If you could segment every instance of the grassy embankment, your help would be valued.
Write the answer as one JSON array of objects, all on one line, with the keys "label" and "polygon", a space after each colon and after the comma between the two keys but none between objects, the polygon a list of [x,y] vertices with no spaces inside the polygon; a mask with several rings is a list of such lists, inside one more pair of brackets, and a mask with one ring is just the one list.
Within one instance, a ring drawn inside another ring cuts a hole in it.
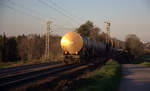
[{"label": "grassy embankment", "polygon": [[136,64],[146,65],[150,67],[150,54],[148,53],[146,54],[144,54],[138,57],[131,63]]},{"label": "grassy embankment", "polygon": [[148,55],[144,55],[140,58],[143,58],[140,60],[144,61],[139,64],[144,65],[145,65],[150,67],[150,54],[146,54]]},{"label": "grassy embankment", "polygon": [[94,72],[87,78],[81,79],[75,82],[74,82],[73,86],[75,86],[75,89],[79,89],[76,91],[117,91],[118,88],[120,83],[121,75],[121,70],[120,63],[119,65],[116,61],[112,60],[109,60],[103,67],[99,69]]},{"label": "grassy embankment", "polygon": [[141,63],[141,65],[145,65],[150,67],[150,62],[145,62]]}]

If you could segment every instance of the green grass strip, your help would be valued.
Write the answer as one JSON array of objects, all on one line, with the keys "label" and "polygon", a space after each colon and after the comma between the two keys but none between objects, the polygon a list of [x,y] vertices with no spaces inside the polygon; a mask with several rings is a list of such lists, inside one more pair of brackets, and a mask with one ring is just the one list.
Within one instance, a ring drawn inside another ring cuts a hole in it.
[{"label": "green grass strip", "polygon": [[149,67],[150,67],[150,62],[144,62],[140,64],[145,65]]},{"label": "green grass strip", "polygon": [[97,71],[90,75],[88,78],[82,79],[76,82],[74,85],[77,85],[75,86],[80,88],[76,91],[117,91],[120,83],[121,75],[121,69],[120,64],[119,64],[115,61],[111,59],[112,60],[110,60],[101,68]]}]

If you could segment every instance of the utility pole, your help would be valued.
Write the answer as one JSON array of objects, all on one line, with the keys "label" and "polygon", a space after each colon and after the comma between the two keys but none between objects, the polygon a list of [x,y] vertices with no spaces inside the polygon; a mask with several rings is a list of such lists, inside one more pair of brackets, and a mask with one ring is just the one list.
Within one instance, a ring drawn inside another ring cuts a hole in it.
[{"label": "utility pole", "polygon": [[32,42],[33,39],[33,35],[29,35],[27,36],[28,42],[28,60],[31,60],[32,58],[32,44],[33,40]]},{"label": "utility pole", "polygon": [[46,36],[45,43],[45,56],[44,54],[45,60],[48,60],[50,57],[50,21],[47,21],[46,24],[46,34],[45,38]]},{"label": "utility pole", "polygon": [[111,38],[111,46],[114,47],[114,42]]},{"label": "utility pole", "polygon": [[103,23],[106,23],[106,28],[107,34],[106,38],[106,42],[109,46],[110,38],[110,24],[111,24],[108,20]]}]

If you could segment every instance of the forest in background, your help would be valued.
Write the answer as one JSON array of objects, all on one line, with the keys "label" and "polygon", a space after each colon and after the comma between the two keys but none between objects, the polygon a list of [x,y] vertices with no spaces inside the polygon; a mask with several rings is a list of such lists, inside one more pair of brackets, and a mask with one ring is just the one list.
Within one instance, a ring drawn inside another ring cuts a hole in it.
[{"label": "forest in background", "polygon": [[[45,37],[43,34],[42,36],[37,34],[21,35],[17,36],[7,37],[4,32],[4,34],[2,35],[0,35],[0,61],[3,62],[23,61],[25,62],[28,61],[43,61],[43,57],[45,52]],[[144,49],[143,45],[139,38],[135,35],[133,34],[131,34],[127,36],[125,41],[118,40],[117,38],[110,38],[110,46],[119,49],[121,49],[128,52],[128,54],[133,55],[131,56],[136,57],[142,54]],[[93,22],[89,21],[87,21],[74,31],[89,38],[95,40],[103,42],[105,45],[106,43],[106,38],[107,34],[104,32],[98,27],[94,26]],[[63,52],[60,45],[61,36],[55,35],[50,35],[50,61],[55,61],[60,60],[63,53]]]},{"label": "forest in background", "polygon": [[[41,60],[44,55],[45,49],[45,36],[41,36],[36,34],[22,35],[16,36],[18,37],[12,36],[14,37],[8,37],[4,34],[2,35],[0,35],[0,60],[4,62],[11,61],[16,61],[21,60],[25,61],[36,60]],[[55,35],[50,35],[50,56],[51,60],[55,60],[61,56],[61,51],[62,51],[60,47],[60,38],[62,37]]]}]

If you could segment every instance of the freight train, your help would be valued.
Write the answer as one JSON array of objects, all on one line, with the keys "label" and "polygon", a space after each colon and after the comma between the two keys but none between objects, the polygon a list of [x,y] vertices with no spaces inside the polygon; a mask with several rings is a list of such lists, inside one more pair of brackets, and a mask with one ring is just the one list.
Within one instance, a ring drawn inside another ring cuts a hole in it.
[{"label": "freight train", "polygon": [[114,48],[109,47],[109,48],[105,45],[107,44],[102,43],[102,42],[90,39],[75,32],[70,32],[66,33],[63,37],[62,35],[61,42],[61,48],[62,48],[64,53],[63,54],[63,62],[68,63],[72,61],[73,62],[77,63],[86,62],[93,58],[97,58],[97,57],[101,58],[105,58],[111,56],[112,53],[113,55],[114,49]]}]

